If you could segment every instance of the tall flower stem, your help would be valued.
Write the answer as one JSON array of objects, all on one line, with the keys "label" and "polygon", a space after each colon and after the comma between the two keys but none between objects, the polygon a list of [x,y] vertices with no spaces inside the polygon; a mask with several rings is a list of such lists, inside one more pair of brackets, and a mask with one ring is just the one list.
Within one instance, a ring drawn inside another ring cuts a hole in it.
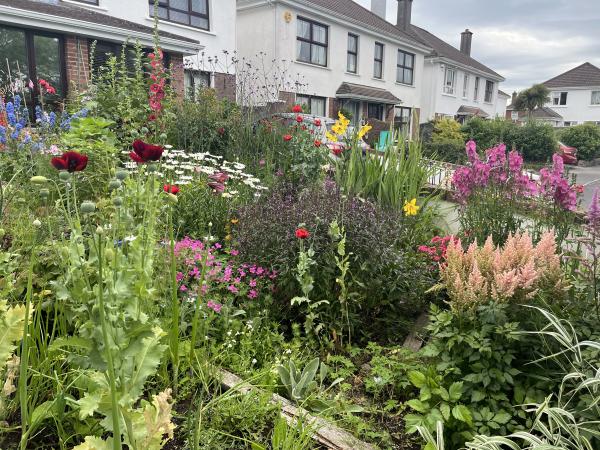
[{"label": "tall flower stem", "polygon": [[196,299],[195,308],[192,326],[192,333],[191,338],[190,347],[189,362],[191,368],[192,366],[193,360],[196,341],[197,331],[200,315],[200,309],[203,290],[204,282],[206,275],[208,265],[209,247],[209,241],[207,240],[204,245],[205,245],[204,252],[204,257],[202,261],[202,268],[200,282],[199,284],[200,288]]},{"label": "tall flower stem", "polygon": [[102,235],[99,234],[97,250],[98,258],[98,276],[99,280],[98,295],[98,301],[99,313],[104,344],[104,348],[108,369],[107,375],[109,383],[111,398],[113,429],[113,450],[122,450],[121,440],[120,423],[120,413],[117,396],[116,379],[113,357],[111,346],[109,339],[108,326],[106,318],[104,295],[104,284],[103,245]]},{"label": "tall flower stem", "polygon": [[172,309],[171,307],[172,320],[170,338],[170,351],[172,359],[173,379],[172,383],[174,395],[177,396],[179,365],[179,339],[180,317],[180,312],[179,301],[177,293],[177,276],[175,250],[175,243],[173,225],[173,207],[169,207],[168,221],[170,245],[170,266],[171,288],[171,299]]}]

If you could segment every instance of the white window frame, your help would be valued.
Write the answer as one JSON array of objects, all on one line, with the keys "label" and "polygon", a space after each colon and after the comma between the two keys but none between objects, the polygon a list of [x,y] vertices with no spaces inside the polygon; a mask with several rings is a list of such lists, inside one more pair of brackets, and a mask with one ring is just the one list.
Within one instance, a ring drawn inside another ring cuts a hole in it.
[{"label": "white window frame", "polygon": [[[493,81],[489,80],[485,80],[484,103],[493,103],[494,96],[495,84]],[[488,90],[488,86],[490,86],[491,84],[491,88],[492,89]],[[488,93],[489,95],[489,100],[488,97]]]},{"label": "white window frame", "polygon": [[464,74],[463,83],[463,97],[464,99],[468,99],[468,91],[470,79],[470,75],[467,73]]},{"label": "white window frame", "polygon": [[[552,93],[552,105],[555,106],[567,106],[568,104],[568,92],[564,91],[558,91]],[[563,94],[565,95],[563,104],[562,99]]]},{"label": "white window frame", "polygon": [[591,105],[598,106],[600,106],[600,90],[596,90],[598,91],[592,91],[591,94]]},{"label": "white window frame", "polygon": [[456,73],[456,69],[453,67],[446,66],[445,70],[443,92],[449,95],[455,95]]},{"label": "white window frame", "polygon": [[478,75],[475,79],[474,94],[474,102],[478,102],[479,100],[479,90],[481,78]]}]

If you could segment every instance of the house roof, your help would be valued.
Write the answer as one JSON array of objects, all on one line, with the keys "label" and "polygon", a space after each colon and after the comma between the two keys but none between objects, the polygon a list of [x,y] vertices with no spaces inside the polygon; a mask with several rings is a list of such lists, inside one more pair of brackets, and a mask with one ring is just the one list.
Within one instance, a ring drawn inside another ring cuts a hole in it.
[{"label": "house roof", "polygon": [[548,107],[540,107],[542,108],[537,108],[532,112],[532,116],[535,118],[542,119],[563,119],[563,116],[558,113],[552,109]]},{"label": "house roof", "polygon": [[483,110],[477,107],[472,107],[464,105],[463,105],[457,110],[457,115],[471,116],[475,116],[483,118],[488,118],[489,116],[490,115]]},{"label": "house roof", "polygon": [[499,95],[504,96],[508,98],[512,97],[511,96],[511,95],[499,89],[498,92]]},{"label": "house roof", "polygon": [[424,29],[415,25],[411,25],[412,32],[423,42],[434,49],[431,55],[432,56],[447,58],[460,64],[473,68],[497,78],[504,79],[501,75],[473,58]]},{"label": "house roof", "polygon": [[339,98],[370,100],[377,101],[382,103],[395,105],[401,103],[401,100],[399,99],[390,92],[384,89],[350,83],[345,82],[340,85],[335,95]]},{"label": "house roof", "polygon": [[412,25],[410,29],[406,31],[402,30],[376,14],[352,0],[304,0],[300,2],[312,4],[350,18],[369,27],[394,36],[406,41],[415,42],[421,45],[433,49],[431,56],[445,57],[463,65],[473,68],[498,78],[503,79],[503,77],[488,67],[471,57],[461,52],[455,47],[449,44],[422,28]]},{"label": "house roof", "polygon": [[547,81],[543,83],[546,87],[551,88],[580,87],[595,87],[600,86],[600,68],[599,68],[587,62],[583,64]]},{"label": "house roof", "polygon": [[[153,34],[153,28],[130,21],[122,19],[76,5],[56,2],[45,2],[34,0],[0,0],[0,7],[13,8],[25,12],[18,17],[25,20],[31,16],[41,17],[50,16],[62,18],[73,23],[85,23],[123,31],[134,36],[146,36],[151,39]],[[195,46],[201,48],[198,40],[168,32],[159,30],[158,35],[168,41],[177,41],[191,48]],[[91,27],[85,27],[81,26],[81,34],[96,37]],[[12,24],[15,23],[10,16],[0,13],[0,21]],[[55,31],[63,31],[52,25],[52,28],[44,27]],[[0,12],[5,13],[5,9]]]}]

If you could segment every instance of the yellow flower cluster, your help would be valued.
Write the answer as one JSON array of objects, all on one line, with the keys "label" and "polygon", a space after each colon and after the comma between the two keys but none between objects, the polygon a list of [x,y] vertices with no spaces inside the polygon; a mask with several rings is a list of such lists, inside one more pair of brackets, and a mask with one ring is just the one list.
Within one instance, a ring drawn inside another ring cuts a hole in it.
[{"label": "yellow flower cluster", "polygon": [[362,139],[372,128],[372,126],[367,123],[368,124],[363,125],[359,131],[358,136],[359,139]]},{"label": "yellow flower cluster", "polygon": [[332,133],[327,130],[326,135],[327,139],[333,142],[338,142],[338,136],[344,136],[351,121],[345,117],[341,112],[338,112],[338,119],[332,127]]}]

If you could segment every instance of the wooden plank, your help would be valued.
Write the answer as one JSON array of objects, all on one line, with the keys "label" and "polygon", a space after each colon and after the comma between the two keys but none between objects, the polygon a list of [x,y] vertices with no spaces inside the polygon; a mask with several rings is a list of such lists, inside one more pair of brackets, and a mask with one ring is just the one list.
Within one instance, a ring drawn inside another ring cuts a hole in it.
[{"label": "wooden plank", "polygon": [[[310,425],[315,431],[313,438],[320,444],[331,450],[374,450],[377,448],[369,444],[361,441],[348,432],[334,425],[322,418],[314,416],[304,409],[296,406],[287,399],[274,393],[270,402],[281,405],[281,415],[289,424],[293,425],[300,417],[306,423]],[[220,370],[221,377],[223,388],[230,389],[236,386],[236,390],[242,393],[246,393],[257,388],[246,382],[239,377],[225,370]]]},{"label": "wooden plank", "polygon": [[429,315],[425,312],[418,317],[410,334],[408,335],[403,344],[403,347],[410,349],[414,351],[418,351],[423,345],[423,340],[419,336],[424,329],[429,323]]}]

